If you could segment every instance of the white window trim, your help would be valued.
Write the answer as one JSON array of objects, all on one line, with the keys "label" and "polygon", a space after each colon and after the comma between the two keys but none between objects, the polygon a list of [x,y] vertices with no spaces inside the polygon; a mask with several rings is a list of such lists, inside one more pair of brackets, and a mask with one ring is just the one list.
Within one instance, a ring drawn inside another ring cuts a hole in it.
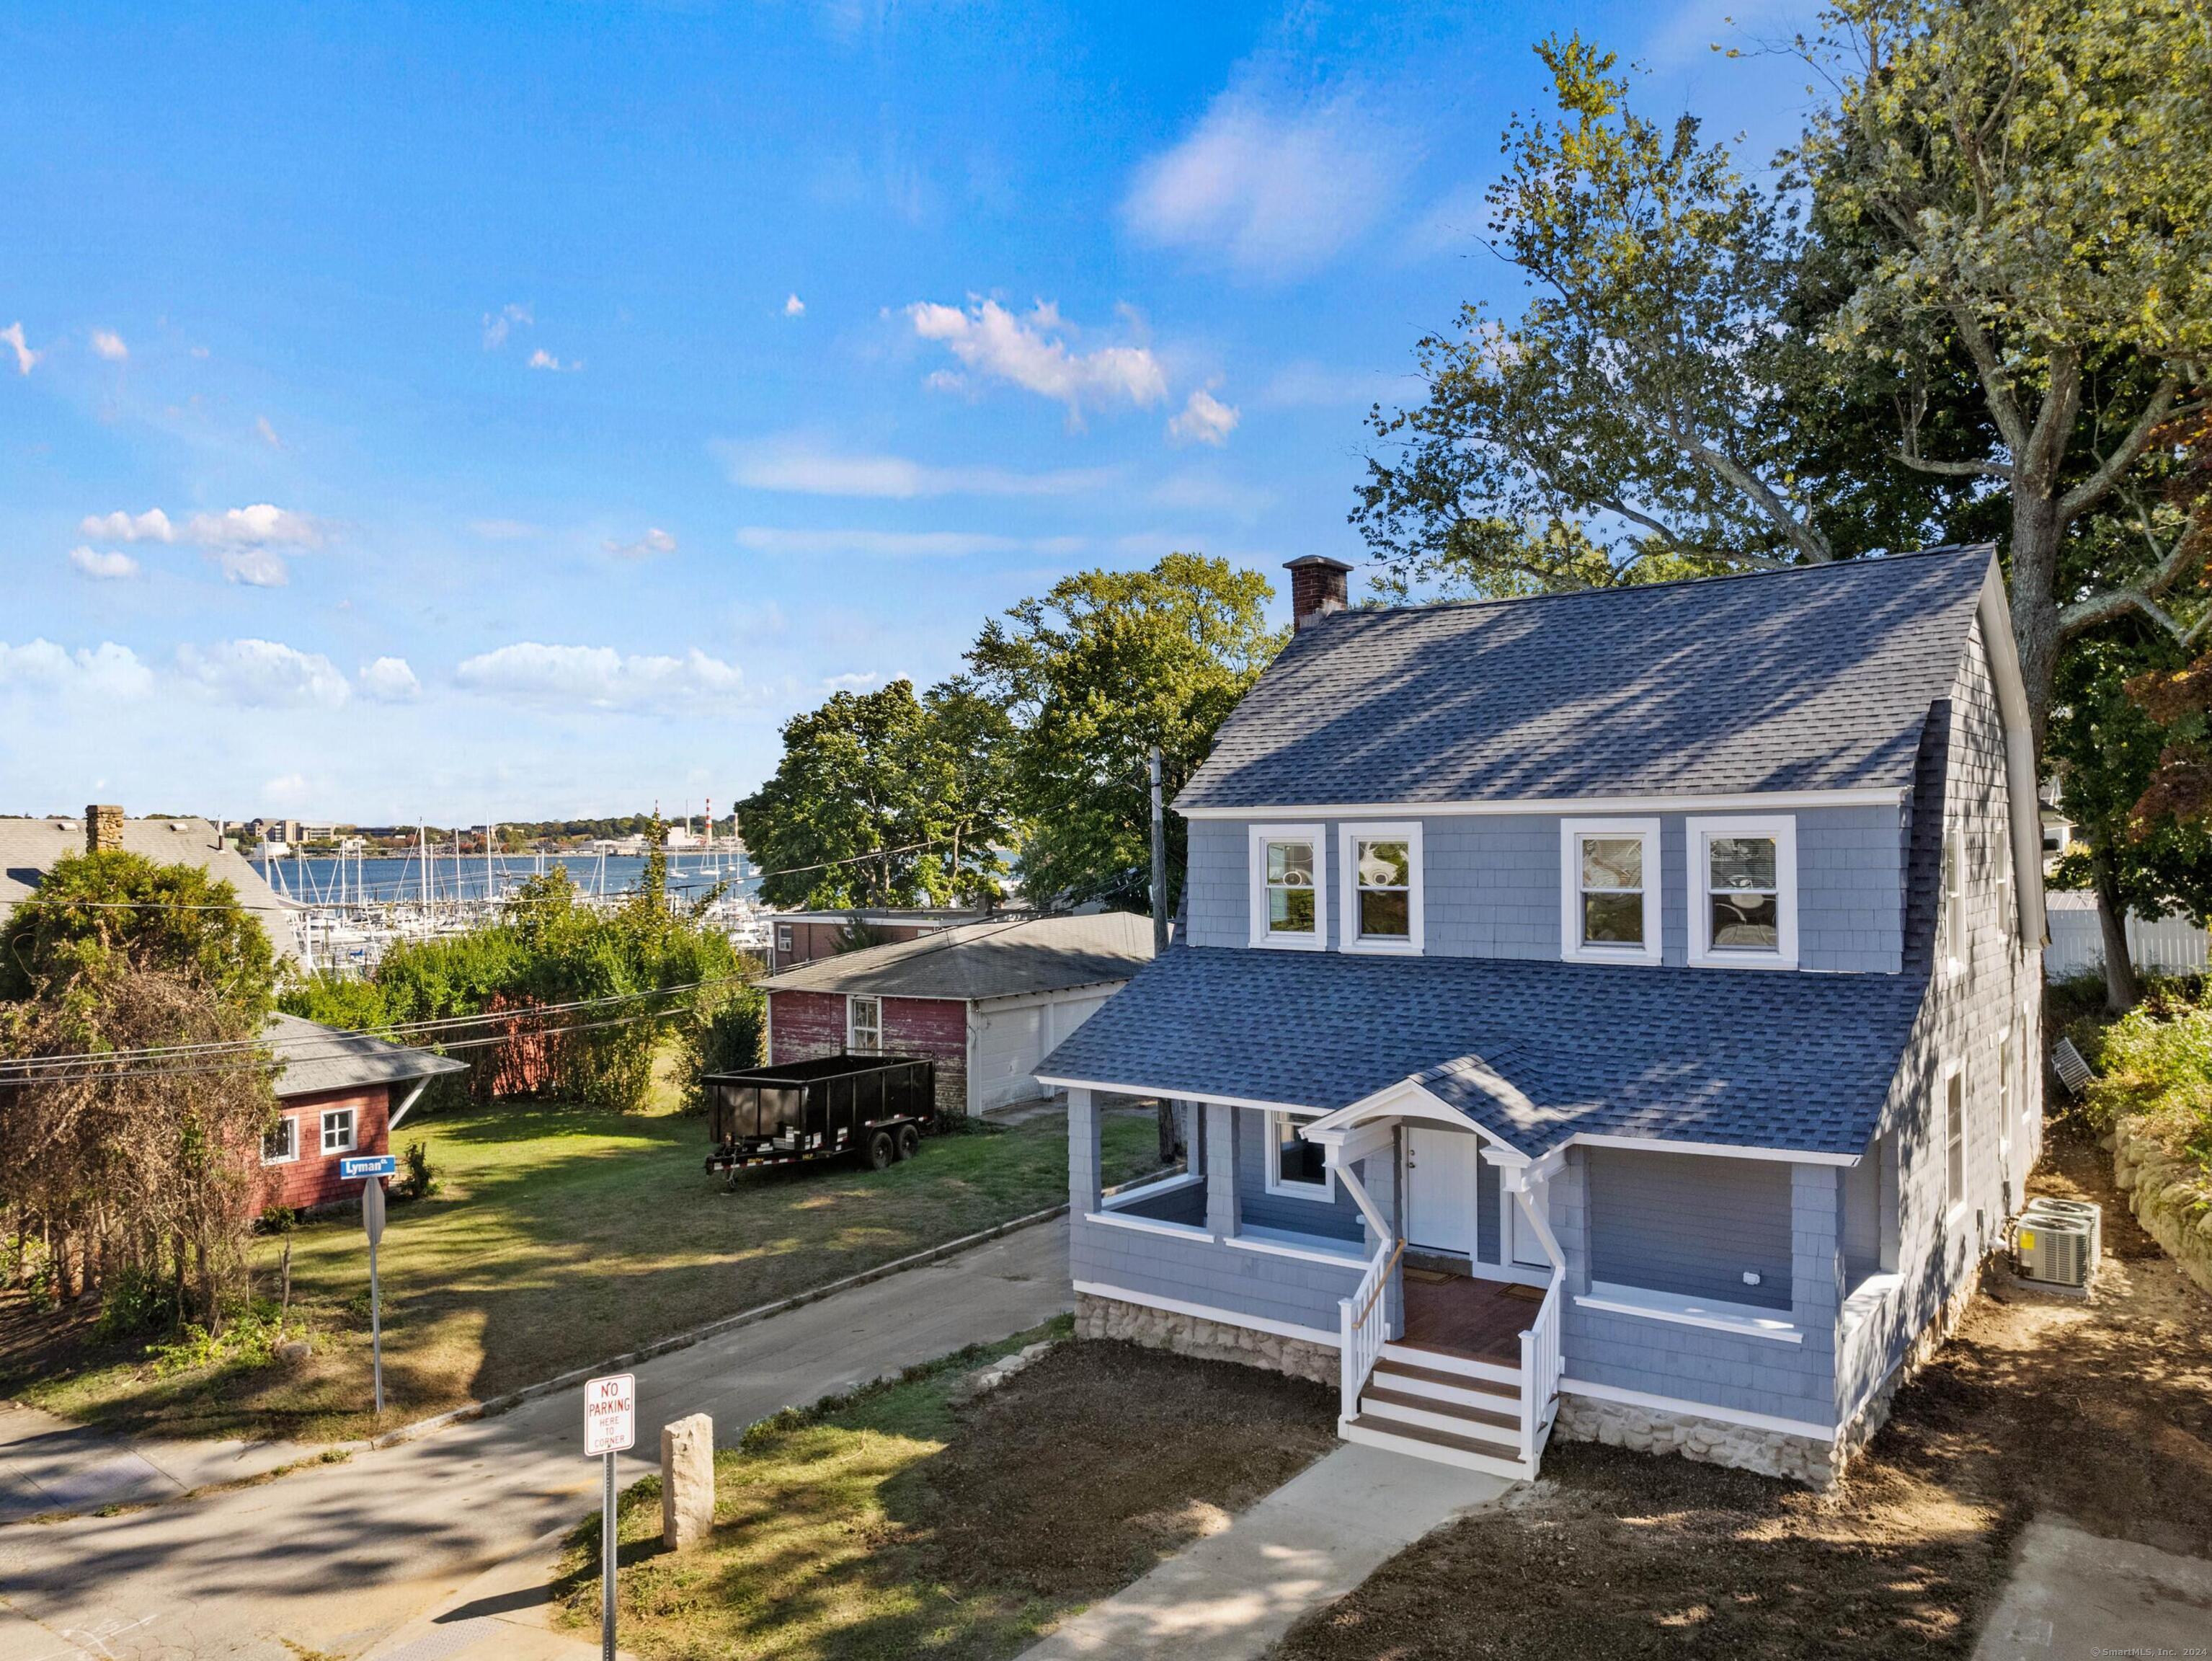
[{"label": "white window trim", "polygon": [[[1281,950],[1321,951],[1327,948],[1328,886],[1326,826],[1320,824],[1254,824],[1248,837],[1248,862],[1249,873],[1249,942],[1252,946]],[[1310,934],[1290,934],[1273,933],[1267,928],[1266,844],[1281,841],[1307,841],[1312,846],[1314,862],[1315,927]]]},{"label": "white window trim", "polygon": [[[1346,953],[1386,955],[1420,955],[1424,949],[1424,890],[1422,828],[1419,822],[1346,824],[1340,827],[1338,869],[1346,874],[1340,897],[1340,948]],[[1409,845],[1408,938],[1363,940],[1358,934],[1358,902],[1360,892],[1356,846],[1359,842],[1403,840]]]},{"label": "white window trim", "polygon": [[[260,1163],[265,1166],[296,1162],[300,1157],[298,1121],[295,1116],[288,1114],[280,1116],[278,1124],[289,1129],[290,1153],[270,1158],[264,1151]],[[265,1150],[266,1139],[264,1135],[264,1146]]]},{"label": "white window trim", "polygon": [[[319,1144],[321,1153],[325,1157],[354,1152],[358,1145],[359,1125],[356,1110],[349,1108],[325,1110],[321,1113],[319,1129],[320,1133]],[[346,1118],[345,1141],[334,1146],[330,1140],[330,1121],[342,1115]]]},{"label": "white window trim", "polygon": [[[1966,968],[1966,853],[1964,832],[1955,826],[1946,829],[1939,857],[1939,889],[1938,943],[1943,949],[1939,968],[1946,977],[1960,975]],[[1945,872],[1948,871],[1950,881],[1945,882]]]},{"label": "white window trim", "polygon": [[[883,1043],[883,1001],[880,996],[867,995],[847,995],[847,1034],[846,1047],[848,1053],[881,1053]],[[856,1006],[863,1001],[875,1005],[876,1013],[874,1047],[871,1050],[862,1051],[858,1047],[859,1029],[856,1016]]]},{"label": "white window trim", "polygon": [[[1798,961],[1798,874],[1794,816],[1764,818],[1695,818],[1686,820],[1688,861],[1687,902],[1690,916],[1689,961],[1698,966],[1795,970]],[[1778,949],[1771,952],[1716,947],[1711,944],[1710,845],[1714,839],[1733,837],[1771,838],[1776,847]]]},{"label": "white window trim", "polygon": [[1265,1165],[1263,1170],[1265,1190],[1267,1194],[1332,1204],[1336,1197],[1336,1171],[1333,1164],[1324,1165],[1324,1181],[1320,1184],[1285,1182],[1280,1176],[1279,1150],[1282,1140],[1276,1127],[1278,1120],[1292,1120],[1310,1123],[1324,1116],[1318,1114],[1292,1114],[1272,1109],[1263,1115]]},{"label": "white window trim", "polygon": [[[1953,1061],[1946,1064],[1940,1076],[1936,1112],[1943,1133],[1937,1142],[1943,1156],[1945,1222],[1947,1230],[1959,1224],[1970,1208],[1972,1184],[1970,1133],[1971,1114],[1962,1062]],[[1960,1080],[1960,1193],[1955,1202],[1951,1196],[1949,1171],[1949,1097],[1953,1080]]]},{"label": "white window trim", "polygon": [[[1654,817],[1627,818],[1571,818],[1561,822],[1560,896],[1561,952],[1563,961],[1656,964],[1662,961],[1662,923],[1663,881],[1661,855],[1661,821]],[[1635,837],[1643,840],[1644,909],[1644,941],[1638,946],[1584,945],[1581,940],[1582,906],[1580,843],[1586,837]]]}]

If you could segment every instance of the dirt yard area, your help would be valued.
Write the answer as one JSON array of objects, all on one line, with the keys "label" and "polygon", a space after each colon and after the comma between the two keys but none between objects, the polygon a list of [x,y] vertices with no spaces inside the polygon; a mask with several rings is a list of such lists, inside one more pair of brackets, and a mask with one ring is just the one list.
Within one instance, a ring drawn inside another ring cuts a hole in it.
[{"label": "dirt yard area", "polygon": [[[1236,1364],[1194,1360],[1116,1342],[1062,1343],[996,1390],[963,1402],[960,1386],[978,1366],[1036,1334],[964,1354],[889,1385],[769,1423],[717,1455],[717,1530],[710,1541],[678,1558],[660,1553],[658,1479],[629,1489],[620,1504],[622,1645],[641,1657],[779,1658],[779,1661],[900,1661],[920,1653],[946,1661],[987,1661],[1018,1653],[1072,1609],[1122,1587],[1188,1542],[1212,1531],[1336,1445],[1333,1391]],[[581,1629],[597,1628],[596,1517],[578,1530],[570,1551],[567,1620]]]},{"label": "dirt yard area", "polygon": [[2094,1302],[2022,1290],[1999,1274],[1948,1345],[1898,1397],[1895,1415],[1837,1493],[1826,1495],[1741,1473],[1585,1445],[1555,1444],[1545,1457],[1543,1481],[1503,1510],[1452,1524],[1400,1555],[1347,1598],[1307,1618],[1278,1647],[1278,1661],[1443,1661],[1483,1656],[1849,1658],[1967,1656],[2008,1573],[2015,1536],[2033,1515],[2067,1518],[2089,1533],[2212,1558],[2212,1304],[2136,1226],[2109,1183],[2107,1159],[2083,1137],[2057,1126],[2032,1189],[2092,1199],[2104,1205],[2106,1268]]}]

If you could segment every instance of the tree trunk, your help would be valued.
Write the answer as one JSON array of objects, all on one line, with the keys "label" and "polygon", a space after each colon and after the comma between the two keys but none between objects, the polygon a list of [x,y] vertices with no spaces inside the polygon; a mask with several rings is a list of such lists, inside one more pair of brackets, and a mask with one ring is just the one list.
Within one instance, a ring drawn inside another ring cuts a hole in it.
[{"label": "tree trunk", "polygon": [[2034,491],[2026,480],[2014,483],[2013,496],[2013,529],[2010,552],[2010,613],[2022,675],[2035,755],[2039,768],[2043,756],[2057,664],[2062,647],[2056,589],[2057,558],[2063,534],[2054,496]]},{"label": "tree trunk", "polygon": [[2118,894],[2109,857],[2100,849],[2093,849],[2091,865],[2104,957],[2107,1012],[2116,1014],[2124,1013],[2141,1000],[2141,988],[2132,964],[2125,931],[2126,910]]},{"label": "tree trunk", "polygon": [[1158,1131],[1159,1163],[1164,1165],[1172,1163],[1179,1152],[1176,1118],[1173,1102],[1166,1098],[1160,1098],[1158,1104]]}]

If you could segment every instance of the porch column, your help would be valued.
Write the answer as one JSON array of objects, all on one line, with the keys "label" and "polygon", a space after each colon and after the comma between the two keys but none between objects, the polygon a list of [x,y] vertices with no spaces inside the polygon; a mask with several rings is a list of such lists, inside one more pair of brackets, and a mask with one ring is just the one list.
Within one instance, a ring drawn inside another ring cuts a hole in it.
[{"label": "porch column", "polygon": [[1790,1166],[1792,1231],[1791,1316],[1803,1333],[1802,1356],[1809,1363],[1817,1356],[1820,1368],[1832,1369],[1840,1314],[1844,1276],[1839,1224],[1842,1169],[1833,1165],[1794,1162]]},{"label": "porch column", "polygon": [[1221,1103],[1203,1104],[1206,1123],[1205,1174],[1207,1230],[1218,1237],[1231,1237],[1237,1232],[1237,1164],[1238,1155],[1236,1120],[1237,1109]]},{"label": "porch column", "polygon": [[1588,1294],[1590,1281],[1590,1226],[1588,1174],[1583,1149],[1569,1149],[1565,1166],[1552,1178],[1549,1216],[1565,1263],[1562,1297]]},{"label": "porch column", "polygon": [[1076,1219],[1100,1209],[1102,1200],[1101,1128],[1099,1113],[1091,1090],[1071,1086],[1067,1092],[1069,1139],[1069,1202],[1072,1214]]}]

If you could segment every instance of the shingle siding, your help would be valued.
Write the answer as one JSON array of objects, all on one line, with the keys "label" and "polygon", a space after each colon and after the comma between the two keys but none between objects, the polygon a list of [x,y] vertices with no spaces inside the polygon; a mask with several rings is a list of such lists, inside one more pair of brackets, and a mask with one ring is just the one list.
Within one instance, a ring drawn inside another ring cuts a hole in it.
[{"label": "shingle siding", "polygon": [[[1790,1166],[1765,1161],[1592,1147],[1585,1154],[1590,1192],[1592,1278],[1698,1298],[1778,1308],[1790,1307],[1792,1228]],[[1760,1276],[1757,1287],[1743,1283],[1747,1271]]]},{"label": "shingle siding", "polygon": [[1363,1238],[1364,1220],[1356,1204],[1340,1183],[1329,1201],[1270,1193],[1266,1185],[1270,1154],[1265,1112],[1247,1110],[1236,1112],[1237,1196],[1243,1221],[1250,1226],[1354,1241]]}]

